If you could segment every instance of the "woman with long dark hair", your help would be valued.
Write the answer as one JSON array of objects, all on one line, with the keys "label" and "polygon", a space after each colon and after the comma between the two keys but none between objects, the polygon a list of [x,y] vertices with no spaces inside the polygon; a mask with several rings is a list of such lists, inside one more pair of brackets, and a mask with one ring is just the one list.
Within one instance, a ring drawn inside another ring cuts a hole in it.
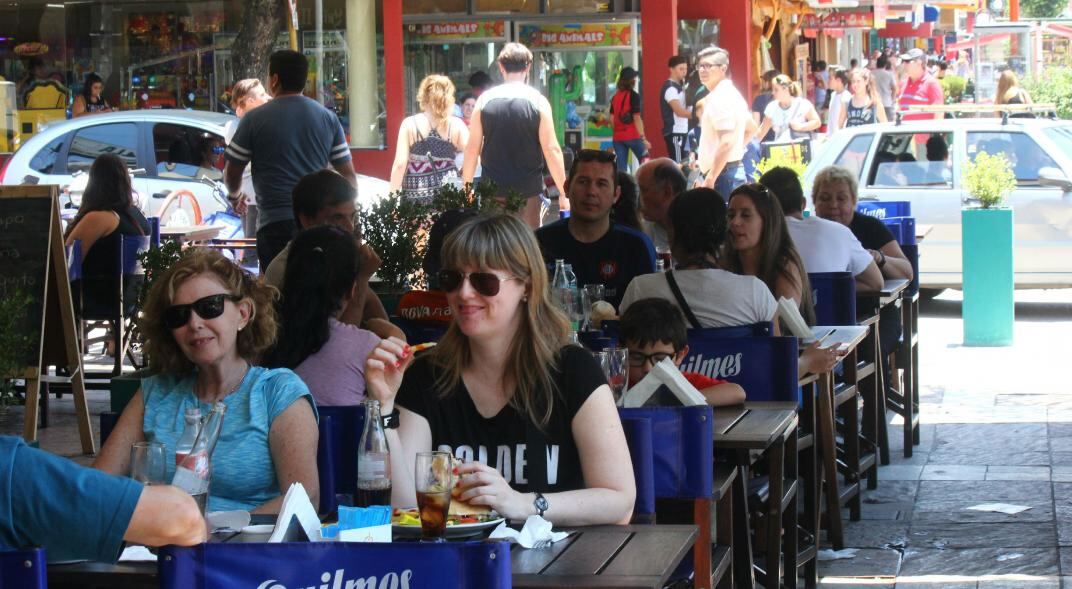
[{"label": "woman with long dark hair", "polygon": [[741,185],[730,194],[727,216],[729,236],[722,258],[722,267],[737,274],[754,276],[762,280],[776,298],[785,297],[795,301],[808,324],[813,326],[815,319],[810,284],[800,256],[789,235],[780,203],[766,187],[759,183]]},{"label": "woman with long dark hair", "polygon": [[354,297],[359,268],[358,242],[352,234],[332,225],[324,225],[303,231],[291,242],[283,283],[280,310],[280,335],[266,362],[268,366],[292,369],[304,380],[318,405],[356,405],[365,398],[365,360],[381,339],[371,332],[338,320],[349,301]]},{"label": "woman with long dark hair", "polygon": [[641,99],[639,94],[635,91],[637,72],[634,68],[626,66],[621,70],[617,83],[617,91],[611,99],[610,111],[612,115],[613,139],[613,147],[620,170],[630,170],[628,155],[630,151],[636,156],[638,163],[642,164],[649,159],[650,142],[646,139],[644,122],[641,115]]},{"label": "woman with long dark hair", "polygon": [[103,79],[98,75],[94,73],[89,73],[86,77],[82,93],[75,97],[72,109],[72,117],[76,118],[81,116],[103,112],[110,112],[116,110],[108,104],[107,100],[103,98],[102,94],[103,90]]}]

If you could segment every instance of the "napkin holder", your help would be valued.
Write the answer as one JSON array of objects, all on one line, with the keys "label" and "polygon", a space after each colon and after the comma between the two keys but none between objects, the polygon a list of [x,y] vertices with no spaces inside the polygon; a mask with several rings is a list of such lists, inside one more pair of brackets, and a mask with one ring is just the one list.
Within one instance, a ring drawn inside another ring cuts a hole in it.
[{"label": "napkin holder", "polygon": [[706,405],[706,400],[700,392],[686,380],[677,367],[670,358],[666,358],[654,365],[649,373],[638,383],[629,389],[619,400],[619,406],[627,408],[643,407],[661,389],[667,392],[683,406]]}]

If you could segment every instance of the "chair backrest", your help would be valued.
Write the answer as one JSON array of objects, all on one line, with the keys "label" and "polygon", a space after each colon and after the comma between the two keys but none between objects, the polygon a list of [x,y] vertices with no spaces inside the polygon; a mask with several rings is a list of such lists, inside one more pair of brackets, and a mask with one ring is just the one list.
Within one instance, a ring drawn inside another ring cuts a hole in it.
[{"label": "chair backrest", "polygon": [[47,585],[47,574],[45,550],[41,548],[10,551],[0,551],[0,589],[45,589]]},{"label": "chair backrest", "polygon": [[702,341],[708,339],[717,339],[743,337],[764,337],[773,335],[773,323],[768,321],[758,323],[734,326],[711,328],[689,329],[687,336],[691,346],[693,341]]},{"label": "chair backrest", "polygon": [[623,413],[621,420],[632,462],[636,487],[636,497],[633,515],[635,519],[650,519],[655,512],[654,468],[653,462],[652,427],[650,418],[642,417],[629,417]]},{"label": "chair backrest", "polygon": [[333,415],[318,414],[318,434],[319,432],[317,455],[318,476],[320,496],[319,514],[331,514],[337,510],[338,503],[335,478],[337,458],[339,451],[335,443],[335,428]]},{"label": "chair backrest", "polygon": [[150,228],[150,235],[152,247],[159,247],[160,243],[160,218],[156,216],[152,217],[148,217]]},{"label": "chair backrest", "polygon": [[321,434],[318,451],[318,465],[320,472],[322,512],[327,513],[323,508],[326,496],[337,494],[352,494],[356,490],[357,476],[357,452],[362,432],[364,428],[365,412],[363,404],[352,406],[318,406],[317,410],[321,421]]},{"label": "chair backrest", "polygon": [[68,274],[70,282],[74,282],[82,278],[82,243],[80,239],[75,239],[70,246],[66,247],[67,253]]},{"label": "chair backrest", "polygon": [[749,401],[791,401],[799,404],[803,401],[797,383],[798,345],[796,337],[747,337],[707,339],[695,342],[690,336],[689,343],[689,353],[679,368],[684,372],[697,373],[738,384],[744,389]]},{"label": "chair backrest", "polygon": [[910,262],[913,270],[913,279],[906,290],[910,294],[914,294],[918,292],[920,287],[919,264],[919,252],[918,245],[914,243],[912,244],[901,244],[902,251]]},{"label": "chair backrest", "polygon": [[[619,415],[624,420],[646,420],[650,422],[651,435],[650,440],[653,487],[656,498],[687,498],[710,497],[713,491],[713,412],[710,406],[619,408]],[[642,459],[640,468],[646,468],[646,463]],[[644,474],[634,471],[635,478]],[[646,454],[638,450],[637,454],[642,457]]]},{"label": "chair backrest", "polygon": [[158,561],[160,587],[164,589],[230,589],[238,587],[273,589],[305,587],[407,587],[415,589],[508,589],[512,586],[510,543],[473,541],[440,543],[348,543],[338,542],[296,543],[207,543],[187,548],[170,546],[162,549]]},{"label": "chair backrest", "polygon": [[809,278],[813,291],[813,300],[816,316],[816,320],[819,325],[846,326],[856,324],[856,290],[855,279],[850,272],[831,272],[829,273],[809,273]]},{"label": "chair backrest", "polygon": [[912,215],[911,210],[911,203],[908,201],[860,201],[857,205],[857,211],[861,213],[881,219],[892,217],[907,217]]},{"label": "chair backrest", "polygon": [[122,249],[120,265],[120,272],[124,275],[144,275],[144,269],[138,256],[151,248],[151,236],[147,235],[141,236],[130,236],[124,235],[122,238]]},{"label": "chair backrest", "polygon": [[893,234],[898,244],[903,245],[916,243],[916,230],[915,232],[916,221],[914,217],[906,217],[888,217],[882,220],[886,226]]}]

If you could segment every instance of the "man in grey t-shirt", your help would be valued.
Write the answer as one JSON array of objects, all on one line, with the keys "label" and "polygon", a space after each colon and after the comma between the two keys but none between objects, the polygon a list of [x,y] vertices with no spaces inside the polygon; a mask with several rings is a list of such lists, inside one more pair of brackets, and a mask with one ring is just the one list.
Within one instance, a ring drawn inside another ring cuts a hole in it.
[{"label": "man in grey t-shirt", "polygon": [[[243,117],[226,152],[225,182],[233,197],[237,197],[245,167],[250,164],[259,212],[256,237],[258,259],[262,273],[293,236],[297,228],[293,216],[292,191],[301,177],[331,165],[356,188],[356,177],[348,144],[338,117],[318,103],[302,95],[308,72],[308,62],[305,56],[295,51],[281,50],[271,54],[269,64],[269,91],[275,99]],[[238,209],[242,203],[232,198]]]}]

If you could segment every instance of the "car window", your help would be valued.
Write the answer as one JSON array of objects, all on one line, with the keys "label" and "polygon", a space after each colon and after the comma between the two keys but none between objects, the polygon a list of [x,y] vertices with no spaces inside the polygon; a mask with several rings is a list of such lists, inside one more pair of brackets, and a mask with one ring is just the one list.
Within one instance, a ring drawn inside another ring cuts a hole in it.
[{"label": "car window", "polygon": [[69,138],[70,134],[64,134],[54,139],[36,153],[31,159],[29,164],[32,169],[43,174],[52,174],[58,172],[57,163],[58,155],[62,148],[65,141]]},{"label": "car window", "polygon": [[162,178],[195,179],[208,178],[214,180],[222,180],[222,155],[224,148],[223,137],[189,126],[165,123],[156,123],[153,128],[153,141],[157,175]]},{"label": "car window", "polygon": [[1029,136],[1021,132],[968,132],[967,137],[967,155],[973,162],[977,154],[984,151],[990,154],[1004,153],[1010,161],[1019,186],[1039,186],[1038,177],[1040,168],[1059,168],[1056,162]]},{"label": "car window", "polygon": [[67,165],[68,174],[81,170],[86,172],[98,156],[109,153],[119,156],[129,168],[137,168],[137,126],[133,123],[114,123],[88,127],[76,131],[68,152]]},{"label": "car window", "polygon": [[952,162],[953,136],[948,132],[925,134],[901,133],[885,133],[880,139],[868,176],[868,187],[893,187],[952,188]]},{"label": "car window", "polygon": [[864,165],[864,161],[873,141],[874,134],[869,133],[858,135],[849,141],[849,142],[832,164],[843,167],[850,170],[859,178]]}]

